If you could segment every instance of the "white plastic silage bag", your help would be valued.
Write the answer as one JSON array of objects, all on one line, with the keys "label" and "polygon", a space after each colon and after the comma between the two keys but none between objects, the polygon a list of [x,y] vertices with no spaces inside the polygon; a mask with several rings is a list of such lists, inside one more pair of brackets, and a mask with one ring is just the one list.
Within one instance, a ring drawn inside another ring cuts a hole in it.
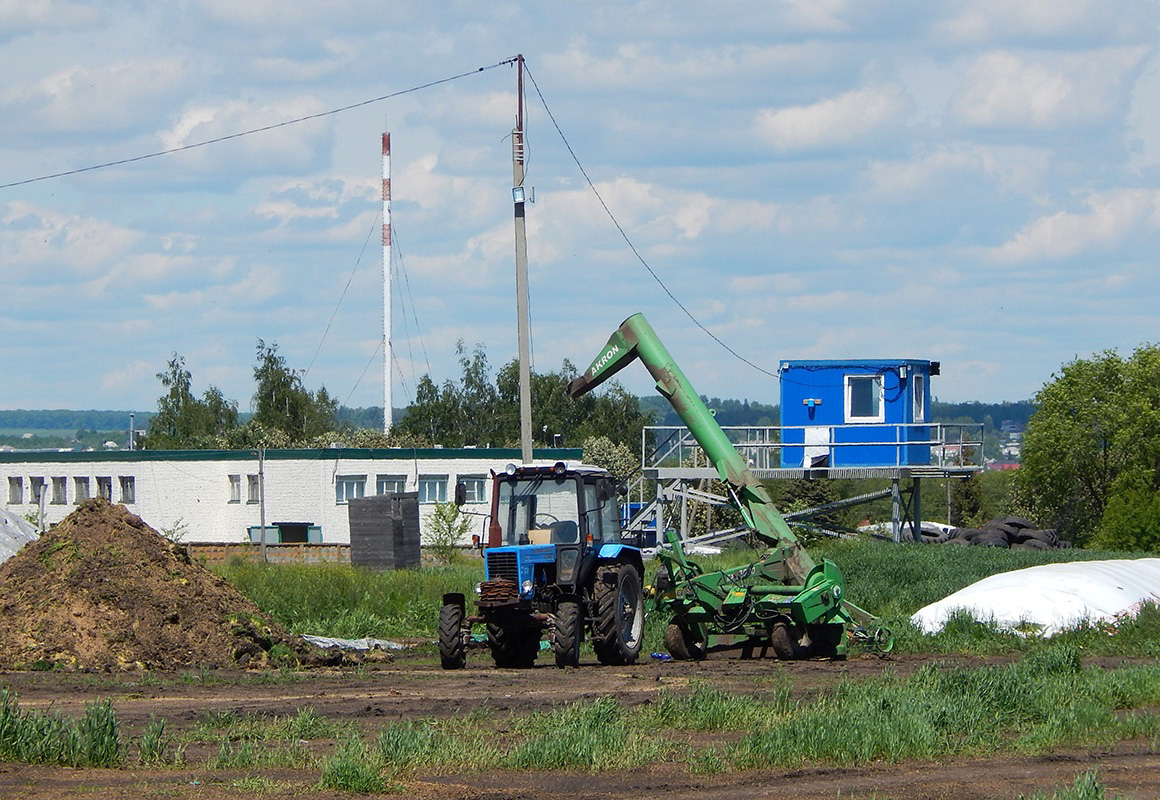
[{"label": "white plastic silage bag", "polygon": [[1113,622],[1118,618],[1134,615],[1146,600],[1160,605],[1160,558],[1076,562],[1038,566],[994,575],[981,580],[921,609],[912,616],[911,621],[925,633],[935,633],[941,630],[949,617],[957,611],[964,610],[977,620],[992,622],[996,627],[1007,630],[1033,628],[1046,637],[1083,623]]}]

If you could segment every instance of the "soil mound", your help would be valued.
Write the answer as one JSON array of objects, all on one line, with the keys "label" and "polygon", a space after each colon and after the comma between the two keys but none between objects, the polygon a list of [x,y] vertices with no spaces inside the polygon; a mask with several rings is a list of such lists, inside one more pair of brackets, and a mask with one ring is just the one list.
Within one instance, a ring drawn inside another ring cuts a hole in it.
[{"label": "soil mound", "polygon": [[96,498],[85,502],[62,522],[0,566],[0,665],[21,668],[61,667],[84,670],[258,666],[271,662],[271,650],[288,658],[303,647],[269,619],[237,589],[201,565],[192,562],[186,549],[169,541],[121,505]]}]

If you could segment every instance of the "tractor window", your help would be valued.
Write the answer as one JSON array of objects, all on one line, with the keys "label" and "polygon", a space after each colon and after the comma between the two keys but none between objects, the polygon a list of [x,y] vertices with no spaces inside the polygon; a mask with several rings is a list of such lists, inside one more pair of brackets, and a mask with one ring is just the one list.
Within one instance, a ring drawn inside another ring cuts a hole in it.
[{"label": "tractor window", "polygon": [[619,498],[614,490],[609,492],[611,496],[604,501],[600,509],[601,523],[604,542],[620,542],[620,509]]},{"label": "tractor window", "polygon": [[594,541],[601,541],[603,537],[601,529],[600,508],[597,498],[597,493],[595,484],[588,483],[584,485],[585,495],[585,506],[587,519],[588,531]]},{"label": "tractor window", "polygon": [[536,478],[528,480],[504,481],[499,485],[498,520],[503,532],[502,539],[504,545],[564,543],[576,543],[579,536],[579,517],[577,497],[578,482],[573,478]]}]

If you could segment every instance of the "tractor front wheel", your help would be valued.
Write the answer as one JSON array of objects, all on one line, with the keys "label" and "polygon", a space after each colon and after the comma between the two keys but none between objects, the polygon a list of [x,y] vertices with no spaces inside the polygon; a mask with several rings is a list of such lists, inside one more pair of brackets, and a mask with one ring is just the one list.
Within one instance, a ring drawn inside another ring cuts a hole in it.
[{"label": "tractor front wheel", "polygon": [[593,591],[595,614],[592,622],[593,636],[592,644],[600,663],[606,665],[627,665],[636,661],[642,646],[644,610],[640,574],[631,564],[604,565],[597,569]]},{"label": "tractor front wheel", "polygon": [[579,603],[572,601],[561,601],[557,607],[551,643],[557,667],[579,666],[579,653],[584,627],[584,622]]},{"label": "tractor front wheel", "polygon": [[464,607],[457,604],[445,604],[440,609],[438,625],[438,640],[441,663],[443,669],[462,669],[466,664],[466,647],[463,634]]}]

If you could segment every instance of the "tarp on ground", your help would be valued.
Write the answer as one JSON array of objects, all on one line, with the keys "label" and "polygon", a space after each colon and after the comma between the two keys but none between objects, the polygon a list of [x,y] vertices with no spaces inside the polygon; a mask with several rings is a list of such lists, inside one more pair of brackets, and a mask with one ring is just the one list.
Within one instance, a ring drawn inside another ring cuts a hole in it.
[{"label": "tarp on ground", "polygon": [[1134,615],[1145,601],[1160,605],[1160,558],[1124,560],[1084,561],[1045,565],[997,574],[981,580],[921,609],[912,616],[911,621],[925,633],[937,633],[952,615],[961,609],[979,621],[990,622],[1003,630],[1034,630],[1045,637],[1085,623],[1113,622],[1118,618]]},{"label": "tarp on ground", "polygon": [[2,563],[19,551],[25,544],[38,538],[36,528],[26,520],[0,508],[0,563]]}]

